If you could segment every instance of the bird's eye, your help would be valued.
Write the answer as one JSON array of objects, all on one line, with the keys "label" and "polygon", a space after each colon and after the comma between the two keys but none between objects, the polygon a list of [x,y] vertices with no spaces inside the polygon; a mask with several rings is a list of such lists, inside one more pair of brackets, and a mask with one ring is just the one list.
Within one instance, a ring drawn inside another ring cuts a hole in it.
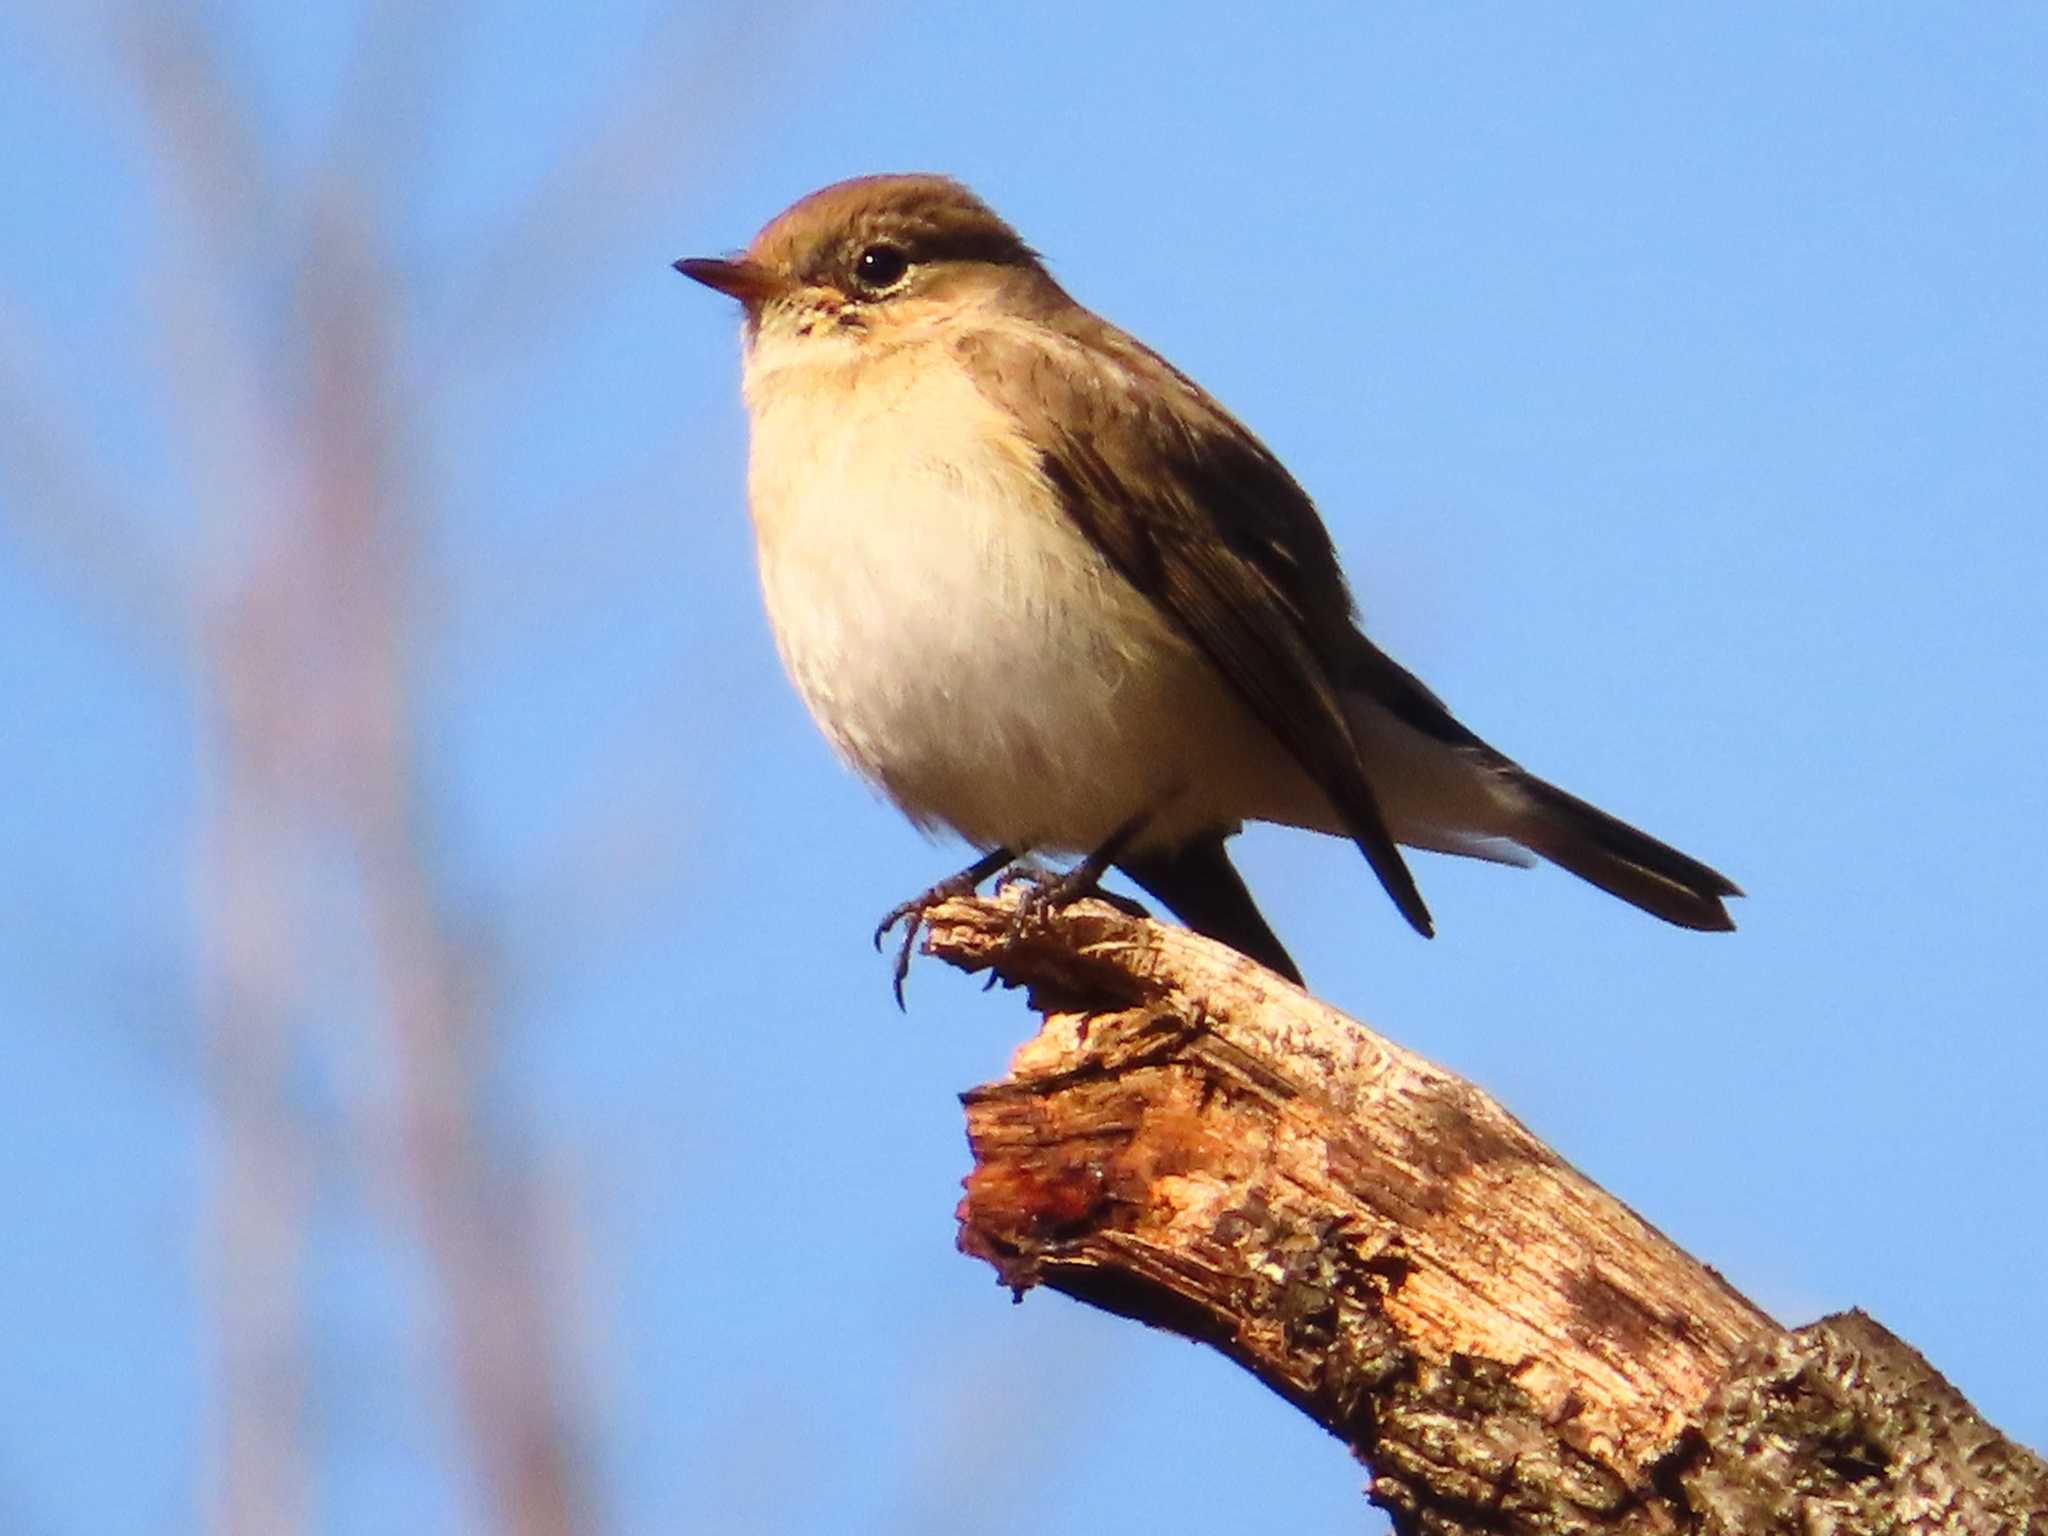
[{"label": "bird's eye", "polygon": [[856,258],[854,272],[856,282],[869,293],[880,294],[892,289],[902,280],[910,265],[908,258],[900,248],[886,243],[877,243],[864,248]]}]

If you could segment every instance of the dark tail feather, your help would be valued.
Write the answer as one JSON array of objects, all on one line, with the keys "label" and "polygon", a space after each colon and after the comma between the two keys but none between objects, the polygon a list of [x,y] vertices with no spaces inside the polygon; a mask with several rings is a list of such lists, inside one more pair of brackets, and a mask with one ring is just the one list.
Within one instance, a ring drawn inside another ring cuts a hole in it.
[{"label": "dark tail feather", "polygon": [[1151,850],[1118,858],[1117,867],[1176,914],[1191,929],[1230,946],[1298,985],[1302,975],[1263,917],[1229,859],[1222,834],[1172,850]]},{"label": "dark tail feather", "polygon": [[1593,806],[1532,776],[1521,783],[1536,808],[1529,824],[1512,835],[1529,850],[1615,896],[1673,924],[1695,930],[1728,931],[1735,927],[1722,898],[1744,894],[1725,876]]}]

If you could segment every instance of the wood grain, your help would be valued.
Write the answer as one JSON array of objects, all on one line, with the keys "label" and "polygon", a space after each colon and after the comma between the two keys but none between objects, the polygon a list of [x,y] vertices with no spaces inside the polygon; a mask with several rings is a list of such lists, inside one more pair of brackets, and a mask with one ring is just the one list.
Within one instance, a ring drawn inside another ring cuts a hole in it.
[{"label": "wood grain", "polygon": [[[1346,1441],[1374,1472],[1372,1495],[1406,1532],[1714,1530],[1712,1508],[1784,1508],[1788,1532],[1817,1509],[1797,1482],[1763,1491],[1728,1405],[1776,1369],[1789,1334],[1717,1275],[1566,1163],[1484,1093],[1220,945],[1090,900],[1017,931],[1011,901],[950,901],[930,912],[929,952],[1027,990],[1043,1025],[1015,1054],[1008,1079],[964,1094],[974,1165],[960,1209],[960,1244],[1019,1292],[1038,1284],[1214,1345]],[[1932,1524],[1886,1528],[2017,1530],[2019,1525]],[[2040,1464],[2012,1447],[2028,1476]]]}]

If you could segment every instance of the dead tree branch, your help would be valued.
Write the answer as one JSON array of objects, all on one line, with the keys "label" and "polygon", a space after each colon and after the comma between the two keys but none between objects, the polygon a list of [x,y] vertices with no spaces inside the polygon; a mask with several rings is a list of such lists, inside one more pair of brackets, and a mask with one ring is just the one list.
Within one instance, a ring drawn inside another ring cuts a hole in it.
[{"label": "dead tree branch", "polygon": [[1485,1094],[1212,942],[1086,902],[1012,940],[1008,905],[965,901],[935,911],[927,947],[953,964],[1026,988],[1045,1022],[1002,1081],[965,1095],[974,1166],[960,1210],[960,1244],[1019,1292],[1039,1284],[1215,1346],[1349,1444],[1374,1473],[1372,1496],[1403,1532],[2048,1532],[2048,1465],[1998,1435],[1913,1351],[1857,1312],[1788,1333],[1724,1281],[1566,1163]]}]

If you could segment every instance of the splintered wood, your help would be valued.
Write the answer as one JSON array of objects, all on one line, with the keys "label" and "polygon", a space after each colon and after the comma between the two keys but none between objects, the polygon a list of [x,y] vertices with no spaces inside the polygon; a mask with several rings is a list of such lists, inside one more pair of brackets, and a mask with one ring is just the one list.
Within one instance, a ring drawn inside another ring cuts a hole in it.
[{"label": "splintered wood", "polygon": [[1621,1503],[1749,1341],[1777,1330],[1771,1319],[1626,1207],[1568,1166],[1484,1093],[1216,945],[1088,902],[1013,940],[1001,906],[953,902],[933,913],[932,952],[1029,988],[1044,1027],[1015,1054],[1009,1079],[965,1096],[975,1165],[961,1208],[961,1243],[1019,1290],[1040,1283],[1214,1344],[1346,1439],[1373,1463],[1383,1498],[1406,1476],[1472,1481],[1475,1502],[1568,1496],[1589,1513]]},{"label": "splintered wood", "polygon": [[1566,1533],[1810,1536],[1820,1532],[2048,1536],[2048,1465],[1983,1422],[1919,1355],[1858,1312],[1789,1332],[1554,1154],[1486,1095],[1218,945],[1090,901],[1017,928],[1011,901],[947,903],[931,912],[930,952],[1027,989],[1044,1025],[1016,1054],[1007,1080],[964,1095],[974,1164],[960,1208],[960,1244],[1019,1292],[1039,1284],[1216,1346],[1344,1440],[1373,1470],[1371,1494],[1404,1536],[1557,1536]]}]

